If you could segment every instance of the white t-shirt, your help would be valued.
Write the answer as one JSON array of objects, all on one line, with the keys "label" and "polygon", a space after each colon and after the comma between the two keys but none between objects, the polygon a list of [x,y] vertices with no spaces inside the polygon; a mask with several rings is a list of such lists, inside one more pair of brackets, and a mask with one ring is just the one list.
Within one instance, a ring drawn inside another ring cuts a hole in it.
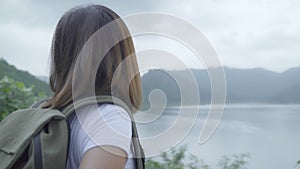
[{"label": "white t-shirt", "polygon": [[130,118],[126,110],[119,106],[111,104],[101,104],[103,105],[88,106],[81,108],[69,118],[70,132],[69,152],[67,162],[66,169],[78,169],[82,158],[85,152],[94,147],[108,145],[117,147],[121,149],[127,153],[128,158],[126,162],[125,169],[135,169],[135,163],[133,159],[133,145],[131,141],[132,131]]}]

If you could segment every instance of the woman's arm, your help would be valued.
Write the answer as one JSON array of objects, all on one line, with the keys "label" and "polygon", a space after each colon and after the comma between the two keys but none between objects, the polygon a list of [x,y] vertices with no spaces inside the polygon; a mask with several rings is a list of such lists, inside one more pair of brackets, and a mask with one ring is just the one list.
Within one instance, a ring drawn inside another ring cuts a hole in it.
[{"label": "woman's arm", "polygon": [[124,168],[126,161],[126,153],[122,149],[112,146],[102,146],[100,147],[95,147],[90,149],[84,154],[82,159],[81,160],[79,169],[124,169]]}]

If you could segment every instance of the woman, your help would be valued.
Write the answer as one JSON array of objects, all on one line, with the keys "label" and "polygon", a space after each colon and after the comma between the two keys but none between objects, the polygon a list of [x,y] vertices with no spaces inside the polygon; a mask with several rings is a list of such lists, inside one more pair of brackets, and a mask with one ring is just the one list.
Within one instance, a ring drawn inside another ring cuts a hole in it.
[{"label": "woman", "polygon": [[[48,107],[62,109],[66,106],[74,101],[74,90],[76,93],[76,98],[86,97],[91,84],[95,87],[94,92],[98,95],[114,95],[126,103],[131,110],[138,110],[141,100],[141,83],[139,74],[136,74],[138,68],[132,39],[125,24],[121,20],[116,24],[112,25],[111,31],[105,34],[107,39],[104,41],[99,37],[97,45],[90,48],[88,52],[81,52],[88,41],[98,31],[106,25],[120,18],[115,12],[103,6],[97,5],[88,5],[74,8],[65,13],[59,21],[57,25],[53,39],[51,53],[52,59],[51,64],[50,85],[54,95],[42,105]],[[131,122],[125,109],[113,104],[102,104],[96,109],[83,109],[79,118],[75,113],[69,118],[70,132],[69,152],[67,162],[67,169],[73,169],[77,168],[84,169],[112,169],[135,168],[133,158],[133,153],[131,139]],[[92,76],[94,63],[91,58],[98,60],[100,49],[107,45],[105,42],[108,40],[112,42],[121,38],[117,36],[122,36],[126,38],[117,43],[105,54],[96,70],[96,75]],[[86,75],[74,80],[74,75],[79,71]],[[111,129],[128,137],[123,137],[117,134],[112,134]],[[82,69],[77,64],[82,61],[86,62]],[[85,128],[83,122],[89,123],[89,129]],[[122,62],[122,70],[115,73]],[[81,84],[81,87],[76,88],[73,86]],[[113,83],[113,78],[117,79],[117,83]],[[93,137],[88,133],[94,133]],[[98,117],[99,116],[98,120],[93,120]],[[126,60],[129,56],[131,58]]]}]

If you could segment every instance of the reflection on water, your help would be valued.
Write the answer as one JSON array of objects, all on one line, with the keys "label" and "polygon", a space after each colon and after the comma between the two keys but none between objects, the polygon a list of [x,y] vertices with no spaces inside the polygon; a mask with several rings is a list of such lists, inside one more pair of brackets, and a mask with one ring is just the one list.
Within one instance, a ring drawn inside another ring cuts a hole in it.
[{"label": "reflection on water", "polygon": [[[300,152],[299,148],[300,144],[300,105],[226,105],[222,119],[218,128],[212,137],[205,144],[201,145],[198,142],[200,132],[210,106],[202,106],[195,123],[191,131],[179,144],[188,144],[188,152],[196,155],[214,168],[216,163],[223,155],[227,155],[243,153],[250,153],[251,157],[249,161],[249,168],[256,169],[264,169],[268,168],[277,169],[290,169],[295,168],[295,164],[300,158]],[[179,108],[168,108],[161,115],[157,114],[155,120],[150,123],[142,124],[138,124],[139,133],[142,138],[154,136],[163,132],[172,126],[179,112]],[[181,124],[184,125],[194,120],[189,118],[189,113],[194,110],[192,106],[187,106],[182,109],[182,113],[186,115],[187,120],[182,120]],[[149,118],[153,118],[150,113],[147,115],[143,114],[142,117],[138,117],[140,120]],[[168,141],[170,140],[159,140],[158,142]],[[153,143],[154,146],[158,143]]]}]

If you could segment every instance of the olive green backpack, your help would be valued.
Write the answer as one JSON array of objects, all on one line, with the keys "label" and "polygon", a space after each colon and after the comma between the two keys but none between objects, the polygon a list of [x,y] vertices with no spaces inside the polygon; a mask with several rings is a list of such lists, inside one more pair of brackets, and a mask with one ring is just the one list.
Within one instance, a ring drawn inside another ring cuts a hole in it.
[{"label": "olive green backpack", "polygon": [[118,105],[126,109],[132,121],[132,140],[134,147],[135,158],[137,169],[144,169],[144,153],[139,141],[136,126],[132,115],[126,104],[117,98],[113,98],[110,96],[99,96],[95,97],[91,97],[83,99],[65,108],[61,111],[54,109],[30,108],[16,111],[7,116],[0,124],[0,169],[63,169],[66,167],[66,163],[68,151],[69,136],[67,119],[74,111],[74,104],[77,108],[97,102],[98,103],[110,103]]}]

